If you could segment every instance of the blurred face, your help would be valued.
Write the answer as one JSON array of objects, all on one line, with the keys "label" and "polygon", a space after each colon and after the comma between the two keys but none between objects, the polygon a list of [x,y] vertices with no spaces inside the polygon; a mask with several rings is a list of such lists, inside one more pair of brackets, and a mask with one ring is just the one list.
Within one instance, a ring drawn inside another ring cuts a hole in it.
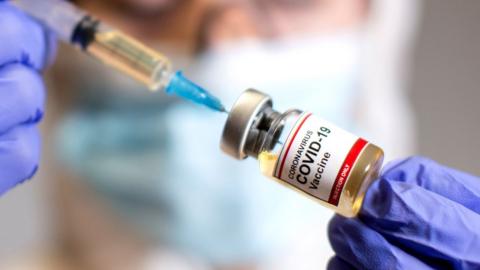
[{"label": "blurred face", "polygon": [[98,16],[133,35],[147,42],[171,42],[183,45],[188,53],[193,53],[201,50],[214,48],[233,41],[246,38],[261,39],[271,39],[287,37],[293,35],[302,35],[330,33],[345,28],[353,27],[362,23],[367,13],[368,0],[228,0],[102,0],[79,0],[78,2]]}]

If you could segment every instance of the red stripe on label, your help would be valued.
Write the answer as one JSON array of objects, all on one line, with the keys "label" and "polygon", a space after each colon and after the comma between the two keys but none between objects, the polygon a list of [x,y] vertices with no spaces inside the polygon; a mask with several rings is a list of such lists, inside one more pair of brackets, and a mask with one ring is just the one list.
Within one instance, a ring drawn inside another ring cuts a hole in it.
[{"label": "red stripe on label", "polygon": [[284,155],[280,165],[280,169],[277,178],[281,178],[283,170],[286,160],[287,157],[293,142],[295,141],[295,138],[298,134],[300,130],[306,121],[312,114],[310,112],[309,114],[305,116],[305,117],[297,128],[293,135],[293,137],[291,138]]},{"label": "red stripe on label", "polygon": [[344,186],[353,166],[361,152],[367,144],[368,142],[363,139],[359,138],[354,144],[349,152],[342,165],[339,171],[332,188],[329,198],[328,203],[337,206],[339,202],[340,196],[343,190]]}]

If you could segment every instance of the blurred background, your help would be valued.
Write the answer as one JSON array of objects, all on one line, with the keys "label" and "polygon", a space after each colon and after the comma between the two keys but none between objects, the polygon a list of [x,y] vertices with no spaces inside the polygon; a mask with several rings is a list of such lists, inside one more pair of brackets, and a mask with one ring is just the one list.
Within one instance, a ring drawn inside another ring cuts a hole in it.
[{"label": "blurred background", "polygon": [[[48,73],[49,97],[47,115],[44,124],[44,156],[39,173],[33,180],[0,198],[0,269],[323,269],[331,254],[325,231],[330,212],[262,178],[254,161],[236,162],[220,153],[218,143],[224,118],[163,95],[153,98],[143,93],[140,87],[63,46],[56,64]],[[447,165],[480,175],[480,142],[479,107],[480,61],[480,2],[474,0],[372,1],[365,0],[347,1],[191,1],[148,0],[77,1],[93,13],[164,52],[189,75],[231,104],[241,91],[248,87],[255,87],[272,95],[279,111],[294,107],[309,109],[385,147],[388,159],[414,154],[424,155]],[[346,102],[354,108],[350,110],[334,105]],[[289,75],[285,82],[278,79],[282,71]]]},{"label": "blurred background", "polygon": [[476,53],[475,49],[480,43],[480,39],[476,25],[479,23],[480,3],[473,1],[463,1],[457,5],[447,1],[424,1],[421,22],[418,26],[418,33],[414,48],[409,93],[416,115],[418,139],[418,152],[423,155],[431,157],[445,164],[479,175],[480,167],[478,166],[480,143],[477,139],[480,134],[480,126],[477,119],[480,115],[480,110],[476,104],[480,97],[480,92],[477,88],[480,72],[480,54]]}]

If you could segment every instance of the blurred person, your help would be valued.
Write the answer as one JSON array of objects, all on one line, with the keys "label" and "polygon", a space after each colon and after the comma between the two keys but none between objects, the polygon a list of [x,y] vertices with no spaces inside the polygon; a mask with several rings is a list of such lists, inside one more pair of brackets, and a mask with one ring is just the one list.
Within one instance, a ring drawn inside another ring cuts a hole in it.
[{"label": "blurred person", "polygon": [[[229,160],[217,150],[223,116],[200,110],[161,94],[151,95],[134,83],[66,49],[60,52],[59,62],[52,76],[56,88],[51,105],[59,116],[63,116],[57,134],[60,156],[67,168],[58,176],[62,243],[75,263],[89,269],[137,269],[141,267],[164,269],[270,269],[316,269],[325,264],[331,254],[324,232],[331,213],[308,201],[261,178],[251,163],[242,164]],[[248,1],[229,2],[217,1],[114,1],[83,1],[76,2],[107,21],[164,52],[197,81],[230,102],[247,87],[254,87],[271,94],[280,107],[298,106],[314,112],[350,130],[356,130],[385,148],[391,157],[409,154],[413,146],[410,115],[402,88],[402,67],[412,26],[403,22],[414,13],[411,1]],[[308,238],[298,232],[312,231]]]}]

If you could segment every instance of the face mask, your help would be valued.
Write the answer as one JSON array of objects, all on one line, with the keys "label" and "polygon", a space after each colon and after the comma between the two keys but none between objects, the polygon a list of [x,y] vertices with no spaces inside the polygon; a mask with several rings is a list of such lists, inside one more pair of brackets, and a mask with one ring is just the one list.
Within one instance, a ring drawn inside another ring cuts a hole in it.
[{"label": "face mask", "polygon": [[362,39],[360,33],[350,32],[331,36],[312,38],[301,38],[268,43],[246,42],[220,52],[204,55],[204,64],[199,66],[196,80],[221,96],[227,102],[232,103],[241,92],[248,88],[255,88],[271,95],[277,108],[284,109],[294,107],[311,111],[348,129],[354,128],[353,120],[355,98],[359,89],[361,52]]},{"label": "face mask", "polygon": [[[66,118],[60,133],[62,155],[77,173],[83,176],[88,183],[108,200],[115,209],[141,232],[167,245],[202,258],[215,264],[230,264],[238,262],[254,262],[260,260],[288,242],[306,224],[310,223],[313,217],[327,221],[331,213],[260,175],[255,161],[236,162],[219,151],[219,141],[226,116],[181,102],[169,102],[156,106],[134,106],[145,101],[121,100],[116,96],[117,106],[108,106],[92,112],[87,106]],[[356,83],[358,79],[359,37],[353,33],[323,38],[289,40],[273,43],[245,43],[221,52],[208,53],[188,72],[198,82],[231,104],[242,91],[251,86],[271,94],[278,108],[300,107],[309,110],[345,127],[354,125],[348,108],[354,103]],[[106,80],[90,82],[89,88],[109,92]]]}]

